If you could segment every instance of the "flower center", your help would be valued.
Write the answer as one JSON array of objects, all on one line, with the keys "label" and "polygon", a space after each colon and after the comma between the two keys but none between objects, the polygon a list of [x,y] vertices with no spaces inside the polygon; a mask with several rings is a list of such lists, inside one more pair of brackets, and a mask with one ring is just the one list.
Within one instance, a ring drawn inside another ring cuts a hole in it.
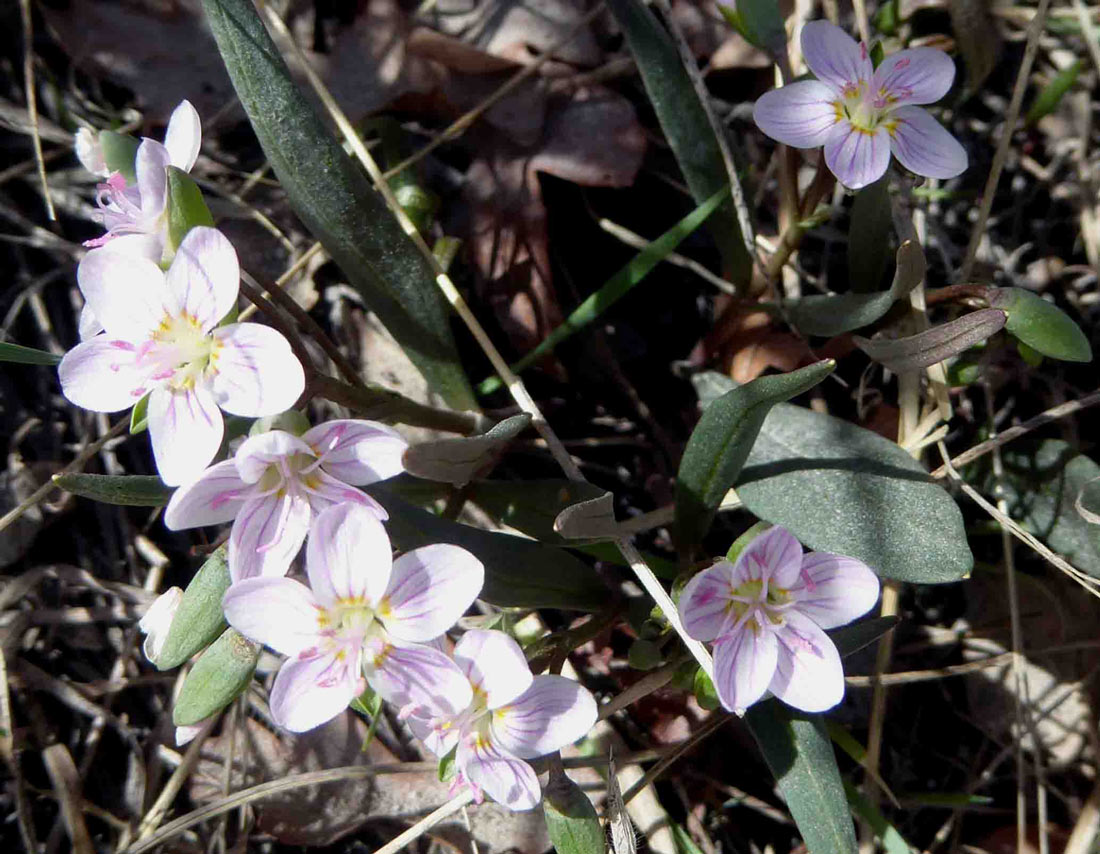
[{"label": "flower center", "polygon": [[139,352],[138,363],[150,367],[154,379],[168,379],[170,387],[179,390],[189,390],[208,373],[215,373],[221,344],[203,331],[196,317],[185,312],[175,316],[166,313],[160,324]]},{"label": "flower center", "polygon": [[344,597],[329,607],[320,609],[318,616],[318,624],[322,635],[328,640],[332,647],[356,646],[361,647],[367,640],[381,632],[381,625],[377,623],[375,611],[361,597]]},{"label": "flower center", "polygon": [[320,482],[319,476],[314,473],[319,463],[317,457],[307,453],[295,453],[278,459],[268,466],[261,477],[259,483],[260,492],[270,492],[281,488],[292,489],[294,484],[300,483],[308,489],[316,489]]},{"label": "flower center", "polygon": [[728,596],[727,612],[732,612],[738,625],[744,625],[757,632],[766,627],[778,627],[785,624],[784,612],[792,601],[789,590],[768,584],[764,579],[753,579],[742,583],[735,587],[731,585]]}]

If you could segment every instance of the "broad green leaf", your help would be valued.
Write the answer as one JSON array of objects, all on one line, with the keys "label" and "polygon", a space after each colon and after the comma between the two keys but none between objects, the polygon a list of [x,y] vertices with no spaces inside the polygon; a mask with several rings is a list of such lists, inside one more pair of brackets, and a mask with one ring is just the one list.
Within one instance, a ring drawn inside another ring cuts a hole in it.
[{"label": "broad green leaf", "polygon": [[166,485],[156,476],[124,475],[103,475],[83,473],[69,473],[55,476],[53,480],[57,486],[71,493],[105,503],[117,505],[157,507],[166,504],[175,489]]},{"label": "broad green leaf", "polygon": [[1055,110],[1065,95],[1078,79],[1082,66],[1082,60],[1078,59],[1059,72],[1046,84],[1028,111],[1025,120],[1026,125],[1032,125]]},{"label": "broad green leaf", "polygon": [[557,854],[607,854],[606,838],[593,805],[581,788],[563,773],[551,779],[544,792],[543,808],[548,834]]},{"label": "broad green leaf", "polygon": [[843,785],[829,737],[819,716],[804,716],[774,699],[753,705],[746,713],[745,720],[754,736],[786,802],[810,854],[856,854],[857,845]]},{"label": "broad green leaf", "polygon": [[651,640],[641,638],[633,641],[628,650],[628,663],[631,668],[644,671],[652,670],[660,666],[663,661],[660,645]]},{"label": "broad green leaf", "polygon": [[973,564],[961,513],[953,498],[902,448],[875,433],[842,420],[789,404],[778,404],[767,417],[735,487],[746,508],[757,517],[788,528],[807,548],[856,557],[884,577],[915,583],[941,583],[959,580],[971,571]]},{"label": "broad green leaf", "polygon": [[693,687],[693,693],[699,705],[705,710],[712,711],[718,709],[721,705],[716,689],[712,680],[701,667],[696,670]]},{"label": "broad green leaf", "polygon": [[846,781],[844,783],[845,793],[852,810],[870,826],[874,834],[880,841],[886,854],[910,854],[914,849],[909,845],[896,828],[882,813],[877,806],[867,799],[852,785]]},{"label": "broad green leaf", "polygon": [[[608,0],[608,6],[623,32],[659,121],[695,201],[700,205],[725,187],[729,180],[718,144],[677,49],[668,34],[645,4],[637,0]],[[752,260],[746,250],[731,199],[727,198],[710,222],[710,230],[722,254],[724,269],[735,285],[748,284],[752,270]]]},{"label": "broad green leaf", "polygon": [[5,342],[0,342],[0,362],[6,362],[35,365],[55,366],[60,363],[62,356],[33,348],[23,346]]},{"label": "broad green leaf", "polygon": [[228,566],[227,548],[223,546],[215,550],[199,569],[184,592],[159,655],[154,663],[161,670],[166,670],[179,666],[221,635],[227,627],[222,606],[222,599],[231,582]]},{"label": "broad green leaf", "polygon": [[406,503],[387,489],[385,484],[377,484],[366,488],[389,512],[387,529],[395,547],[403,551],[438,542],[451,543],[466,548],[483,562],[485,569],[485,584],[480,598],[501,607],[555,608],[582,611],[597,611],[606,606],[610,594],[593,569],[565,550],[507,534],[491,532],[443,519]]},{"label": "broad green leaf", "polygon": [[893,224],[889,194],[889,177],[885,176],[879,180],[859,190],[856,194],[852,205],[848,239],[847,254],[849,277],[849,288],[852,293],[875,293],[878,289],[889,262],[893,228]]},{"label": "broad green leaf", "polygon": [[296,213],[320,242],[432,386],[455,409],[473,409],[477,406],[458,358],[450,328],[447,307],[435,283],[432,269],[408,238],[362,171],[354,164],[298,88],[250,0],[202,0],[206,15],[241,103],[247,113],[261,145]]},{"label": "broad green leaf", "polygon": [[214,220],[203,198],[201,190],[190,176],[175,166],[169,166],[167,170],[167,208],[170,251],[175,251],[191,228],[198,226],[213,227]]},{"label": "broad green leaf", "polygon": [[897,625],[901,620],[895,616],[869,618],[828,631],[827,633],[836,646],[842,658],[852,654],[876,641]]},{"label": "broad green leaf", "polygon": [[148,405],[151,392],[150,392],[141,397],[131,410],[130,417],[129,432],[133,435],[139,434],[147,430],[148,426]]},{"label": "broad green leaf", "polygon": [[109,170],[120,172],[129,185],[136,183],[136,156],[140,141],[133,136],[121,134],[110,130],[101,130],[97,138],[104,156],[104,162]]},{"label": "broad green leaf", "polygon": [[775,56],[781,51],[786,49],[787,36],[782,16],[775,0],[737,0],[736,7],[719,3],[718,9],[726,20],[749,42]]},{"label": "broad green leaf", "polygon": [[456,761],[457,745],[446,754],[440,758],[437,768],[437,777],[440,782],[449,782],[454,779],[458,771]]},{"label": "broad green leaf", "polygon": [[248,688],[262,647],[229,627],[200,656],[185,679],[173,710],[173,723],[177,726],[187,726],[196,724],[224,708]]},{"label": "broad green leaf", "polygon": [[1089,362],[1093,358],[1089,340],[1073,320],[1057,306],[1032,292],[1021,288],[991,289],[988,297],[991,307],[1004,311],[1006,315],[1005,330],[1033,349],[1046,356],[1064,361]]},{"label": "broad green leaf", "polygon": [[508,418],[495,425],[484,434],[459,438],[448,438],[424,442],[409,446],[403,456],[403,464],[406,471],[413,476],[429,480],[445,482],[457,486],[464,486],[498,459],[508,444],[531,424],[530,414],[523,413]]},{"label": "broad green leaf", "polygon": [[[729,191],[723,187],[641,251],[571,312],[562,324],[551,331],[543,341],[512,366],[512,370],[518,374],[582,328],[594,321],[639,283],[688,236],[692,233],[715,212]],[[494,376],[482,381],[477,388],[480,394],[488,394],[501,387],[500,379]]]},{"label": "broad green leaf", "polygon": [[993,308],[971,312],[951,321],[933,327],[917,334],[901,338],[879,338],[869,339],[853,335],[853,342],[870,357],[896,373],[919,370],[942,361],[988,339],[1006,324],[1006,312]]},{"label": "broad green leaf", "polygon": [[678,472],[675,504],[676,528],[679,547],[684,551],[692,549],[702,538],[709,528],[719,504],[737,478],[768,412],[775,404],[800,394],[815,386],[836,368],[833,360],[825,360],[787,374],[764,376],[733,389],[707,407],[688,441]]},{"label": "broad green leaf", "polygon": [[890,290],[876,293],[862,293],[852,292],[843,294],[813,295],[801,298],[785,307],[792,323],[802,334],[826,337],[833,336],[869,325],[884,316],[896,301],[907,295],[923,279],[926,269],[926,261],[919,247],[907,240],[897,251],[895,275]]}]

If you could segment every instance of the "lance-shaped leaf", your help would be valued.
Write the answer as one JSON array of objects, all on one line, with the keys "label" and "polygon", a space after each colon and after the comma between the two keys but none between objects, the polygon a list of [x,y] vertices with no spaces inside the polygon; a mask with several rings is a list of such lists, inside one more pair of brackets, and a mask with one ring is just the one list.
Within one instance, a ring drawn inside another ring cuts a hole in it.
[{"label": "lance-shaped leaf", "polygon": [[893,629],[901,620],[895,616],[886,616],[867,619],[831,630],[827,633],[833,641],[842,657],[846,657],[869,645]]},{"label": "lance-shaped leaf", "polygon": [[1045,356],[1065,361],[1082,362],[1092,361],[1092,353],[1089,339],[1067,314],[1054,304],[1031,292],[1021,288],[1006,288],[1002,289],[990,289],[987,297],[992,308],[1003,310],[1007,317],[1005,329],[1017,339]]},{"label": "lance-shaped leaf", "polygon": [[850,291],[856,293],[872,293],[877,291],[889,261],[893,225],[889,192],[889,175],[857,191],[852,205],[849,229],[847,252]]},{"label": "lance-shaped leaf", "polygon": [[1025,122],[1028,126],[1036,123],[1042,118],[1055,110],[1062,99],[1077,80],[1083,63],[1078,59],[1056,74],[1047,84],[1036,98],[1026,116]]},{"label": "lance-shaped leaf", "polygon": [[36,365],[55,366],[60,363],[62,356],[33,348],[23,346],[5,342],[0,342],[0,362],[6,362]]},{"label": "lance-shaped leaf", "polygon": [[524,413],[508,418],[495,425],[484,434],[461,438],[449,438],[425,442],[409,446],[402,458],[405,470],[416,477],[463,486],[496,461],[503,452],[508,443],[530,425],[531,415]]},{"label": "lance-shaped leaf", "polygon": [[[701,204],[727,184],[729,180],[719,147],[705,112],[674,44],[646,5],[638,0],[608,0],[608,6],[623,32],[659,121],[696,203]],[[731,199],[710,218],[709,226],[723,256],[724,266],[734,283],[747,283],[752,271],[752,260],[746,250]]]},{"label": "lance-shaped leaf", "polygon": [[606,854],[606,838],[593,805],[578,785],[563,773],[552,777],[544,792],[543,806],[548,834],[557,854]]},{"label": "lance-shaped leaf", "polygon": [[201,190],[192,178],[184,171],[174,166],[169,166],[167,170],[167,204],[169,243],[173,251],[178,247],[190,229],[197,226],[214,227],[214,220],[203,198]]},{"label": "lance-shaped leaf", "polygon": [[607,492],[602,495],[567,507],[560,513],[554,523],[554,530],[567,540],[587,539],[592,540],[616,538],[619,534],[614,512],[614,499],[612,493]]},{"label": "lance-shaped leaf", "polygon": [[676,488],[675,513],[677,536],[681,550],[688,550],[695,546],[705,534],[722,499],[736,480],[770,409],[776,404],[802,393],[815,386],[836,368],[833,360],[825,360],[789,373],[762,377],[733,389],[707,407],[689,440],[679,467]]},{"label": "lance-shaped leaf", "polygon": [[608,589],[590,567],[567,551],[515,536],[487,531],[447,520],[408,504],[389,491],[386,484],[374,484],[365,489],[386,508],[389,515],[387,530],[395,547],[403,552],[433,543],[451,543],[467,549],[483,562],[485,569],[485,582],[480,598],[501,607],[555,608],[582,611],[596,611],[606,606],[610,594]]},{"label": "lance-shaped leaf", "polygon": [[459,363],[449,324],[447,308],[435,283],[431,266],[417,251],[360,169],[354,164],[297,87],[250,0],[203,0],[203,7],[237,93],[263,149],[296,213],[321,243],[431,385],[454,409],[476,408],[471,389]]},{"label": "lance-shaped leaf", "polygon": [[777,783],[810,854],[854,854],[858,849],[844,789],[830,740],[820,717],[801,715],[774,699],[753,705],[744,717]]},{"label": "lance-shaped leaf", "polygon": [[178,666],[219,637],[227,627],[222,607],[222,599],[231,582],[228,566],[226,546],[222,546],[213,552],[200,568],[184,591],[159,655],[154,663],[161,670],[167,670]]},{"label": "lance-shaped leaf", "polygon": [[1004,311],[991,308],[972,312],[947,323],[936,326],[915,335],[896,339],[869,339],[858,336],[852,337],[857,346],[873,359],[896,373],[916,371],[942,361],[984,341],[1005,326],[1006,316]]},{"label": "lance-shaped leaf", "polygon": [[59,487],[74,494],[109,504],[128,506],[143,506],[154,507],[166,505],[175,489],[168,486],[157,476],[123,475],[103,475],[83,473],[69,473],[54,476],[53,481]]},{"label": "lance-shaped leaf", "polygon": [[262,647],[229,627],[206,650],[195,663],[185,679],[173,710],[173,723],[177,726],[191,726],[220,711],[248,688]]},{"label": "lance-shaped leaf", "polygon": [[925,276],[926,260],[918,245],[906,240],[896,252],[896,269],[891,288],[887,291],[875,293],[851,293],[808,296],[793,302],[786,307],[792,324],[803,334],[825,337],[837,335],[869,325],[884,316],[895,302],[908,294]]}]

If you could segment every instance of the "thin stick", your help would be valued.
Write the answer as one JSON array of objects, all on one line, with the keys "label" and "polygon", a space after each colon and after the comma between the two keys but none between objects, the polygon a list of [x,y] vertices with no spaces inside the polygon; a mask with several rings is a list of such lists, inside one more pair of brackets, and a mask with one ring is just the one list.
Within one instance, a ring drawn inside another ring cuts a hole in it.
[{"label": "thin stick", "polygon": [[853,0],[853,6],[861,39],[869,51],[871,44],[870,30],[865,0]]},{"label": "thin stick", "polygon": [[1039,0],[1035,15],[1028,27],[1026,48],[1017,76],[995,155],[982,196],[978,217],[974,225],[963,263],[958,276],[959,281],[966,282],[971,278],[978,248],[985,230],[996,190],[1012,141],[1014,131],[1019,115],[1031,68],[1039,46],[1039,38],[1044,28],[1050,0]]},{"label": "thin stick", "polygon": [[[723,292],[732,295],[736,295],[737,291],[729,282],[713,273],[694,259],[688,258],[676,252],[671,252],[661,260],[689,270]],[[601,218],[597,222],[600,228],[627,245],[643,251],[651,245],[650,241],[630,230],[606,218]]]},{"label": "thin stick", "polygon": [[374,854],[394,854],[413,842],[437,824],[464,808],[474,800],[473,792],[468,789],[461,794],[453,798],[416,823],[385,845],[375,851]]},{"label": "thin stick", "polygon": [[[320,242],[316,242],[308,249],[285,271],[274,281],[274,288],[283,289],[290,279],[299,272],[312,257],[322,251],[323,247]],[[247,307],[240,312],[238,320],[244,321],[258,310],[258,306],[254,304]]]},{"label": "thin stick", "polygon": [[849,687],[864,688],[879,684],[890,686],[940,680],[944,678],[968,674],[1012,663],[1014,656],[1011,652],[990,656],[978,661],[932,669],[866,676],[846,676],[845,681]]},{"label": "thin stick", "polygon": [[735,717],[725,711],[712,714],[696,733],[680,744],[648,771],[623,794],[623,805],[628,804],[640,792],[652,783],[685,753],[694,747],[721,726]]},{"label": "thin stick", "polygon": [[31,130],[32,143],[44,201],[50,222],[56,222],[57,218],[48,186],[40,134],[35,81],[33,46],[33,22],[30,0],[20,0],[20,6],[24,40],[24,72],[27,106]]}]

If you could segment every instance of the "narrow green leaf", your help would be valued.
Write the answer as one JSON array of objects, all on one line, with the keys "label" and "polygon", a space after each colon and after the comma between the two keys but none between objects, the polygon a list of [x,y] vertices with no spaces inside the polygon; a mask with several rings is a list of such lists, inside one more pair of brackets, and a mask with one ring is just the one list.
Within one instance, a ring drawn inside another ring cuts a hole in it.
[{"label": "narrow green leaf", "polygon": [[457,745],[446,754],[440,758],[437,768],[437,777],[440,782],[449,782],[454,779],[458,771],[456,761],[457,749]]},{"label": "narrow green leaf", "polygon": [[567,551],[515,536],[487,531],[443,519],[413,506],[398,498],[382,482],[366,488],[389,512],[387,529],[396,548],[403,551],[438,542],[452,543],[466,548],[483,562],[485,569],[485,584],[480,598],[501,607],[555,608],[578,611],[597,611],[606,606],[610,592],[592,569]]},{"label": "narrow green leaf", "polygon": [[939,583],[955,581],[970,573],[973,564],[961,513],[953,498],[903,449],[878,434],[834,417],[789,404],[777,404],[765,420],[735,488],[746,508],[759,518],[788,528],[807,548],[856,557],[884,577],[915,583]]},{"label": "narrow green leaf", "polygon": [[[623,32],[659,121],[696,203],[702,204],[729,183],[721,153],[709,122],[675,46],[652,12],[639,0],[608,0],[608,6]],[[710,230],[722,254],[725,269],[734,284],[747,284],[752,273],[752,260],[746,250],[731,200],[729,196],[710,223]]]},{"label": "narrow green leaf", "polygon": [[745,720],[758,744],[794,819],[810,854],[856,854],[857,845],[843,786],[830,740],[820,717],[800,715],[775,699],[753,705],[746,713]]},{"label": "narrow green leaf", "polygon": [[551,779],[544,792],[543,808],[548,834],[557,854],[607,854],[606,838],[593,805],[581,788],[563,773]]},{"label": "narrow green leaf", "polygon": [[871,644],[890,631],[901,621],[895,616],[870,618],[828,631],[829,636],[837,648],[842,658],[846,657]]},{"label": "narrow green leaf", "polygon": [[889,189],[889,177],[885,176],[879,180],[863,188],[856,193],[851,212],[847,252],[850,291],[854,293],[872,293],[878,290],[890,258],[893,227]]},{"label": "narrow green leaf", "polygon": [[[518,374],[575,333],[594,321],[639,283],[688,236],[692,233],[716,211],[724,198],[728,196],[728,188],[722,188],[641,251],[571,312],[562,324],[550,332],[544,340],[512,366],[512,370]],[[501,386],[500,378],[493,376],[479,384],[478,393],[489,394]]]},{"label": "narrow green leaf", "polygon": [[679,467],[676,488],[675,525],[680,549],[686,551],[694,547],[704,536],[722,499],[735,482],[769,411],[774,405],[804,392],[821,382],[835,367],[835,361],[825,360],[786,374],[761,377],[734,389],[712,403],[705,411],[689,440]]},{"label": "narrow green leaf", "polygon": [[757,522],[737,538],[731,545],[727,551],[725,559],[731,563],[735,563],[743,551],[756,537],[765,532],[772,526],[766,522]]},{"label": "narrow green leaf", "polygon": [[990,796],[962,793],[916,792],[901,792],[897,794],[900,801],[907,802],[923,806],[939,807],[955,809],[971,806],[986,806],[995,802],[994,798]]},{"label": "narrow green leaf", "polygon": [[206,15],[240,100],[262,146],[296,213],[329,253],[431,385],[455,409],[473,409],[477,406],[457,355],[445,303],[435,283],[431,266],[417,251],[360,169],[353,163],[298,88],[250,0],[202,0]]},{"label": "narrow green leaf", "polygon": [[993,308],[971,312],[951,321],[936,326],[911,336],[891,339],[883,338],[866,339],[860,336],[853,336],[854,343],[870,357],[894,372],[915,371],[940,362],[988,339],[1006,325],[1006,312]]},{"label": "narrow green leaf", "polygon": [[229,627],[200,656],[185,679],[173,711],[173,723],[177,726],[188,726],[196,724],[224,708],[248,688],[262,647]]},{"label": "narrow green leaf", "polygon": [[179,666],[220,636],[227,627],[222,607],[222,599],[231,582],[228,566],[227,547],[221,546],[210,555],[195,575],[184,592],[163,645],[155,663],[159,670],[166,670]]},{"label": "narrow green leaf", "polygon": [[135,167],[137,150],[141,141],[132,136],[122,134],[109,130],[103,130],[99,132],[98,138],[104,157],[104,162],[109,170],[120,172],[129,185],[136,183],[136,174]]},{"label": "narrow green leaf", "polygon": [[124,475],[103,475],[83,473],[69,473],[55,476],[54,483],[59,487],[71,493],[105,503],[114,505],[155,507],[165,505],[175,490],[167,486],[156,476]]},{"label": "narrow green leaf", "polygon": [[147,430],[148,426],[148,404],[151,391],[139,399],[131,410],[130,417],[129,431],[131,435],[139,434]]},{"label": "narrow green leaf", "polygon": [[699,705],[705,710],[713,711],[719,708],[721,703],[712,680],[701,667],[696,670],[693,686],[693,693]]},{"label": "narrow green leaf", "polygon": [[1055,75],[1044,87],[1028,111],[1025,120],[1026,125],[1034,125],[1042,118],[1055,110],[1065,95],[1076,82],[1082,67],[1082,61],[1078,59]]},{"label": "narrow green leaf", "polygon": [[[684,828],[679,823],[673,822],[669,825],[672,832],[673,838],[678,854],[703,854],[702,850],[698,847]],[[720,10],[725,7],[719,6]]]},{"label": "narrow green leaf", "polygon": [[35,365],[54,366],[59,364],[63,357],[45,351],[5,342],[0,342],[0,362],[6,362]]},{"label": "narrow green leaf", "polygon": [[991,307],[1004,311],[1007,317],[1005,328],[1012,335],[1036,351],[1046,356],[1064,361],[1089,362],[1093,358],[1089,340],[1073,320],[1052,302],[1048,302],[1038,295],[1022,288],[1006,288],[1002,289],[991,289],[988,297]]},{"label": "narrow green leaf", "polygon": [[845,780],[844,785],[846,796],[854,812],[867,822],[874,834],[881,842],[886,854],[910,854],[914,850],[895,827],[882,813],[877,806],[868,800],[852,785]]},{"label": "narrow green leaf", "polygon": [[170,251],[175,251],[191,228],[198,226],[213,227],[214,220],[204,200],[200,188],[187,173],[174,166],[169,166],[167,170],[167,208]]},{"label": "narrow green leaf", "polygon": [[749,42],[775,56],[786,47],[787,36],[782,16],[775,0],[737,0],[736,8],[723,4],[718,4],[718,9],[726,20]]},{"label": "narrow green leaf", "polygon": [[403,464],[406,471],[416,477],[463,486],[492,464],[503,452],[507,445],[530,425],[531,418],[530,414],[522,413],[503,420],[481,435],[459,438],[448,438],[411,445],[403,454]]}]

